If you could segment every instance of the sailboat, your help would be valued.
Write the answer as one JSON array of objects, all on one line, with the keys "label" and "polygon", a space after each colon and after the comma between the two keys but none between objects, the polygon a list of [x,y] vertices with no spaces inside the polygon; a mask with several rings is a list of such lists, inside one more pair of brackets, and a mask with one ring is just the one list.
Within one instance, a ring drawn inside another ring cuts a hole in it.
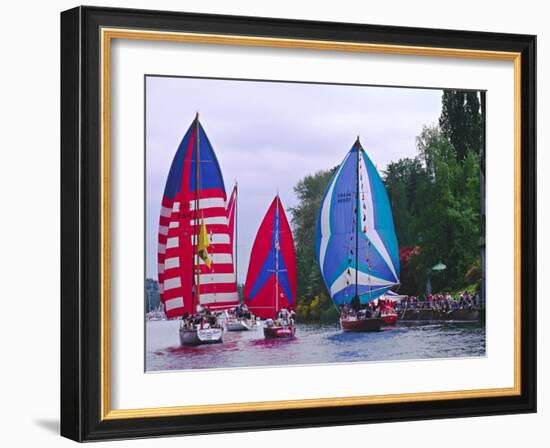
[{"label": "sailboat", "polygon": [[160,212],[158,236],[158,273],[160,297],[167,319],[181,318],[180,341],[183,345],[223,342],[223,329],[216,317],[216,313],[238,305],[239,301],[236,285],[232,251],[226,212],[226,193],[222,173],[213,148],[201,124],[198,114],[183,138],[173,159],[167,178]]},{"label": "sailboat", "polygon": [[270,205],[257,233],[251,253],[244,290],[244,300],[249,310],[257,316],[265,320],[263,328],[265,338],[289,338],[295,336],[296,329],[292,316],[296,303],[296,256],[292,232],[278,193]]},{"label": "sailboat", "polygon": [[[224,322],[225,327],[227,331],[247,331],[257,328],[257,324],[254,317],[245,306],[239,304],[235,309],[227,310]],[[227,203],[226,210],[229,229],[230,240],[234,260],[235,272],[235,276],[237,281],[237,256],[238,252],[237,241],[238,237],[237,220],[238,190],[238,185],[235,181],[235,185]]]},{"label": "sailboat", "polygon": [[380,316],[384,323],[384,325],[395,325],[398,320],[398,314],[395,308],[394,299],[400,295],[390,290],[381,295],[378,299],[378,305],[380,309]]},{"label": "sailboat", "polygon": [[316,254],[322,276],[333,302],[340,310],[340,324],[343,331],[379,331],[383,323],[378,311],[372,302],[392,287],[399,284],[399,268],[398,245],[393,223],[392,211],[384,185],[374,165],[363,148],[358,137],[350,150],[334,174],[324,194],[318,214],[316,238]]}]

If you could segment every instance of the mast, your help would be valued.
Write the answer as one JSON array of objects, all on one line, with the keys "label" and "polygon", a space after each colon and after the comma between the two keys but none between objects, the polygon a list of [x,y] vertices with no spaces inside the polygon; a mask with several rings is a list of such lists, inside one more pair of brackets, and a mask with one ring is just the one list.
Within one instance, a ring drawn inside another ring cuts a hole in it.
[{"label": "mast", "polygon": [[[198,221],[200,198],[200,138],[199,133],[200,129],[199,114],[197,111],[195,122],[196,128],[196,149],[195,178],[196,182],[195,197],[195,207],[194,220],[195,224],[194,231],[194,240],[195,246],[192,254],[193,258],[193,275],[194,293],[192,297],[196,296],[197,300],[197,304],[200,304],[200,264],[198,252],[198,236],[197,229],[199,228]],[[195,310],[194,300],[192,300],[192,310]]]},{"label": "mast", "polygon": [[356,198],[355,221],[355,240],[356,244],[355,253],[355,263],[356,267],[355,272],[355,296],[358,297],[358,273],[359,269],[358,262],[358,251],[359,241],[358,243],[359,227],[360,224],[359,219],[360,202],[359,195],[359,182],[360,166],[360,162],[359,158],[361,145],[360,146],[359,135],[357,138],[357,155],[356,178]]},{"label": "mast", "polygon": [[276,313],[278,312],[278,300],[279,294],[278,290],[279,274],[279,249],[280,245],[279,238],[279,197],[277,191],[276,202],[275,218],[276,222],[276,232],[275,239],[276,237],[275,254],[276,258],[275,267],[275,274],[276,280],[275,289],[276,299],[275,303]]},{"label": "mast", "polygon": [[[356,218],[357,220],[356,233],[356,294],[358,297],[358,259],[359,255],[358,250],[358,240],[359,226],[362,225],[362,219],[359,218],[364,216],[361,210],[361,205],[360,201],[359,196],[362,191],[363,185],[362,179],[360,177],[360,152],[362,148],[358,135],[357,140],[358,149],[357,162],[357,209]],[[367,272],[368,277],[369,299],[369,304],[372,296],[372,287],[370,274],[369,259],[369,249],[370,243],[367,239],[366,250]]]}]

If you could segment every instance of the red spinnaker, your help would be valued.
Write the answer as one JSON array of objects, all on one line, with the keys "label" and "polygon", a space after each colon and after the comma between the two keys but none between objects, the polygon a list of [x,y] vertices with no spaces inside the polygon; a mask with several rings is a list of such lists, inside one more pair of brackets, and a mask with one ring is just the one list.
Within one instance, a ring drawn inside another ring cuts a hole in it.
[{"label": "red spinnaker", "polygon": [[253,314],[262,318],[274,318],[281,308],[294,309],[296,305],[296,256],[292,232],[279,197],[276,196],[269,208],[259,228],[252,250],[244,290],[244,298],[246,304]]}]

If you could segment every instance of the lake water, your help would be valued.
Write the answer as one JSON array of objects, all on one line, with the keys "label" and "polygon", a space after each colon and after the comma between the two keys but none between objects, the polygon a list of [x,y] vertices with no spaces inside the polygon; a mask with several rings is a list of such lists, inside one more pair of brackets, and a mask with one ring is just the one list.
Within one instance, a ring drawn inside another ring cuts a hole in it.
[{"label": "lake water", "polygon": [[338,363],[461,357],[485,356],[485,327],[483,323],[461,322],[399,322],[396,326],[383,328],[383,331],[375,333],[343,333],[337,324],[331,325],[298,324],[295,339],[265,340],[262,329],[240,332],[224,332],[224,343],[191,347],[181,347],[179,341],[179,321],[147,321],[146,326],[146,369],[150,371],[268,366]]}]

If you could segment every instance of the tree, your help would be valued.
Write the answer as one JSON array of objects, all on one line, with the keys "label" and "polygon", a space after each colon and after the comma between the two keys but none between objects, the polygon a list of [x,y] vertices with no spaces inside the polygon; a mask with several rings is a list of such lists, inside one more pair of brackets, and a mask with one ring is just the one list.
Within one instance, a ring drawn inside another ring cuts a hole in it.
[{"label": "tree", "polygon": [[426,175],[426,171],[418,158],[405,158],[388,164],[384,173],[384,182],[388,195],[393,214],[394,224],[398,241],[400,246],[410,246],[415,244],[416,239],[411,228],[412,216],[415,212],[415,199],[417,186],[420,178]]},{"label": "tree", "polygon": [[[418,189],[422,183],[428,183],[430,177],[422,162],[424,155],[413,158],[400,159],[396,162],[390,162],[387,166],[383,179],[391,205],[395,230],[401,253],[412,254],[420,243],[416,225]],[[401,272],[401,284],[399,292],[412,295],[416,295],[421,287],[421,283],[417,281],[417,273],[412,271],[409,256],[402,260],[400,256]],[[424,156],[431,156],[426,149]]]},{"label": "tree", "polygon": [[468,150],[479,156],[482,140],[483,131],[479,97],[477,92],[471,91],[445,90],[442,99],[442,110],[439,122],[441,130],[444,136],[449,140],[455,151],[457,160],[463,161],[467,156]]},{"label": "tree", "polygon": [[417,276],[425,277],[429,269],[439,260],[443,260],[447,266],[444,279],[440,278],[441,284],[433,287],[462,287],[465,283],[465,274],[479,257],[478,243],[480,231],[480,176],[479,161],[473,151],[467,149],[464,160],[457,160],[454,148],[446,138],[441,136],[425,147],[433,163],[433,177],[425,178],[419,185],[416,197],[414,224],[419,250],[414,260]]},{"label": "tree", "polygon": [[461,287],[471,283],[472,274],[480,271],[471,268],[479,261],[478,243],[480,232],[480,169],[477,155],[468,148],[464,160],[458,160],[454,147],[437,126],[425,127],[417,138],[418,156],[412,159],[404,159],[388,164],[384,176],[384,181],[391,203],[395,229],[400,247],[413,254],[401,263],[401,292],[408,294],[417,294],[423,291],[428,270],[442,259],[448,267],[443,276],[432,279],[434,288]]},{"label": "tree", "polygon": [[423,126],[421,133],[416,138],[416,145],[418,152],[418,156],[421,162],[423,163],[427,173],[432,177],[434,176],[434,162],[432,158],[432,154],[430,148],[436,144],[441,137],[441,131],[439,127],[435,126]]},{"label": "tree", "polygon": [[319,208],[325,191],[337,167],[330,170],[320,171],[312,175],[307,175],[294,186],[294,191],[298,199],[298,205],[290,210],[295,243],[297,262],[297,290],[298,304],[297,313],[302,320],[319,320],[320,313],[325,312],[327,307],[333,307],[330,300],[319,300],[323,298],[330,297],[326,288],[319,269],[315,254],[315,247],[316,227]]}]

